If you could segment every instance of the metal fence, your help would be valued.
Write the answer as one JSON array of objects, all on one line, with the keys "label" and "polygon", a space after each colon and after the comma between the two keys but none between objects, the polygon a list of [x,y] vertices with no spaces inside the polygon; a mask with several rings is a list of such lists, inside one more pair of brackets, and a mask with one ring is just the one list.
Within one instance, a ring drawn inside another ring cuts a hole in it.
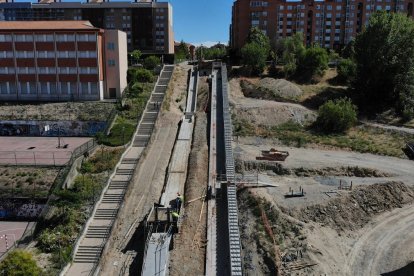
[{"label": "metal fence", "polygon": [[0,165],[19,166],[66,166],[67,164],[71,164],[71,159],[74,158],[75,159],[94,148],[96,145],[96,143],[93,139],[79,146],[72,151],[0,151]]}]

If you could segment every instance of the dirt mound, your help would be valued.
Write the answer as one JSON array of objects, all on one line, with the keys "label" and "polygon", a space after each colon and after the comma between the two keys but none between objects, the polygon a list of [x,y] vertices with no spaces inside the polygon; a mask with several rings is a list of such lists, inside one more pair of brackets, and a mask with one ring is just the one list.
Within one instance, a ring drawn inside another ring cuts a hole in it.
[{"label": "dirt mound", "polygon": [[296,85],[284,79],[265,78],[260,80],[255,84],[247,80],[242,80],[241,85],[243,90],[243,94],[247,97],[272,100],[295,99],[303,94],[303,91]]},{"label": "dirt mound", "polygon": [[382,184],[376,184],[368,186],[362,186],[351,192],[343,197],[333,199],[323,205],[315,205],[300,209],[292,212],[292,216],[296,217],[304,222],[312,221],[326,225],[338,231],[353,230],[363,227],[375,215],[398,207],[399,208],[406,204],[414,202],[414,192],[401,182],[389,182]]},{"label": "dirt mound", "polygon": [[291,105],[264,105],[260,107],[256,106],[240,107],[235,108],[232,113],[240,120],[245,120],[250,123],[257,125],[268,126],[275,126],[292,121],[301,125],[307,125],[315,121],[317,115],[312,111],[298,105],[297,106]]},{"label": "dirt mound", "polygon": [[284,167],[283,164],[269,161],[244,161],[237,159],[236,162],[236,172],[249,171],[271,171],[278,175],[295,175],[300,177],[323,176],[344,176],[367,177],[389,177],[394,176],[388,173],[380,171],[376,169],[360,167],[356,166],[328,167],[318,169],[302,168],[304,167],[289,169]]}]

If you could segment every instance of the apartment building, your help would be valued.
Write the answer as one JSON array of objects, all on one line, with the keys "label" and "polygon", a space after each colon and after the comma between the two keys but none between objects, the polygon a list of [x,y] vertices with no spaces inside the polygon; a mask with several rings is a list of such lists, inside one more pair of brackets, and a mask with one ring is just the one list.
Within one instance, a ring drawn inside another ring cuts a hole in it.
[{"label": "apartment building", "polygon": [[169,3],[153,1],[112,2],[100,0],[94,0],[82,2],[68,2],[48,0],[41,0],[37,3],[27,2],[15,2],[12,0],[0,0],[0,20],[9,21],[42,20],[86,20],[91,22],[93,26],[103,29],[115,29],[123,31],[127,34],[127,38],[128,52],[139,48],[143,53],[154,54],[174,54],[174,39],[173,30],[172,7]]},{"label": "apartment building", "polygon": [[232,23],[230,29],[230,44],[233,49],[240,49],[245,44],[249,31],[251,27],[257,27],[263,31],[272,40],[282,37],[288,37],[295,33],[300,32],[304,34],[304,44],[311,45],[315,43],[322,47],[338,49],[344,46],[361,31],[366,24],[373,13],[380,10],[385,10],[391,12],[400,12],[405,13],[409,16],[413,16],[413,6],[414,0],[331,0],[319,1],[307,0],[297,1],[275,0],[238,0],[234,2],[232,10]]},{"label": "apartment building", "polygon": [[88,21],[21,21],[9,22],[1,21],[0,26],[0,101],[59,101],[82,100],[98,100],[114,98],[119,98],[127,85],[126,76],[127,71],[126,38],[126,33],[116,30],[103,30],[95,27]]}]

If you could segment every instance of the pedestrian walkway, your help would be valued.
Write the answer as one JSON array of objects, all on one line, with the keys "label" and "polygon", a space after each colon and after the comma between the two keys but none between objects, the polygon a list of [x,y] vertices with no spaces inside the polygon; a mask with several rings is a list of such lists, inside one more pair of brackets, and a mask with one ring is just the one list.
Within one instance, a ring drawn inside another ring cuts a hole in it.
[{"label": "pedestrian walkway", "polygon": [[120,207],[121,207],[126,191],[144,149],[149,143],[166,90],[174,69],[174,65],[165,65],[163,68],[141,118],[131,144],[122,156],[99,201],[96,203],[94,211],[91,217],[88,221],[81,237],[75,247],[73,262],[63,273],[67,275],[89,275],[93,273],[98,264],[106,243],[109,237]]}]

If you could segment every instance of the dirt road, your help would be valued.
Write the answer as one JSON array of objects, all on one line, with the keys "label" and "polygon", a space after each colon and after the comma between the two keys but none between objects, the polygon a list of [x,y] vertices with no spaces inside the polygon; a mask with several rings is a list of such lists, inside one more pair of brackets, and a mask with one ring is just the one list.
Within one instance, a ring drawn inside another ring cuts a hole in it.
[{"label": "dirt road", "polygon": [[391,212],[383,214],[377,217],[372,224],[365,227],[361,231],[362,235],[351,248],[352,248],[347,258],[346,264],[343,271],[348,275],[378,275],[382,273],[389,272],[401,268],[414,260],[414,205],[409,205]]}]

